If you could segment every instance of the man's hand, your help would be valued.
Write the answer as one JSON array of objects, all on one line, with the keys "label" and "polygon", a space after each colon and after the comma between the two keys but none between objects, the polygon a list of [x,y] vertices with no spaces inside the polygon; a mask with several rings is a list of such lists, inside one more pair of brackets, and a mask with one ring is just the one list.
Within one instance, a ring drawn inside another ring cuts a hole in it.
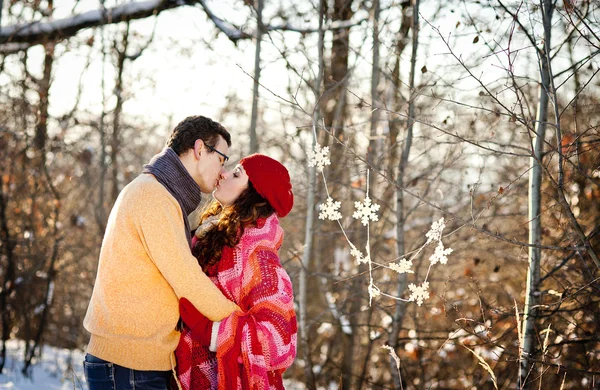
[{"label": "man's hand", "polygon": [[196,309],[190,301],[183,297],[179,301],[179,309],[182,320],[191,331],[192,337],[200,342],[204,345],[209,346],[211,343],[211,337],[213,322],[207,318],[200,312]]}]

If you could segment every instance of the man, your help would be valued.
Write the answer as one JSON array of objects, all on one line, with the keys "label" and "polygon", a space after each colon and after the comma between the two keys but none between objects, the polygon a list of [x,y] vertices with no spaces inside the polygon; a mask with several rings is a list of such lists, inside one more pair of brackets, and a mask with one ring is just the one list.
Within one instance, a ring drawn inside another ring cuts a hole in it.
[{"label": "man", "polygon": [[210,193],[218,184],[231,142],[230,134],[220,124],[201,116],[193,116],[185,119],[175,127],[165,149],[151,160],[142,173],[122,190],[110,214],[101,249],[96,280],[84,324],[91,336],[84,364],[85,374],[90,390],[105,389],[166,389],[175,363],[173,356],[180,335],[176,328],[179,318],[178,299],[185,296],[208,318],[217,322],[239,308],[224,296],[202,271],[190,250],[191,235],[187,217],[201,201],[201,192]]}]

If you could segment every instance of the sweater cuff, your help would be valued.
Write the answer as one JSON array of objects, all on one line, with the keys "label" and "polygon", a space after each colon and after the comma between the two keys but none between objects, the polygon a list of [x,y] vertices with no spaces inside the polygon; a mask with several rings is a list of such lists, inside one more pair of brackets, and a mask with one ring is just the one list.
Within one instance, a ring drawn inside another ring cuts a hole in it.
[{"label": "sweater cuff", "polygon": [[217,343],[219,327],[221,322],[219,321],[217,322],[213,322],[211,334],[211,339],[209,349],[212,353],[217,351]]}]

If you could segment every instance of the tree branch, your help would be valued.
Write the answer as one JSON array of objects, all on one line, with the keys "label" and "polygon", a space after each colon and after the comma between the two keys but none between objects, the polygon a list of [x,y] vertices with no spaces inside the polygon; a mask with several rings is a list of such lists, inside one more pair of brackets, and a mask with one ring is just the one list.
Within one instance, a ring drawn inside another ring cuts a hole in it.
[{"label": "tree branch", "polygon": [[[51,21],[40,21],[19,24],[3,27],[0,31],[0,54],[10,54],[25,50],[32,46],[49,41],[59,41],[76,35],[79,31],[88,28],[146,18],[157,15],[163,11],[186,5],[200,4],[207,16],[221,32],[225,34],[234,44],[239,40],[252,38],[255,34],[244,32],[230,23],[218,17],[213,13],[204,0],[149,0],[122,4],[113,8],[106,9],[106,17],[103,9],[94,10],[62,19]],[[300,28],[287,24],[282,25],[265,25],[265,31],[289,31],[306,34],[318,32],[318,28]],[[324,26],[323,30],[336,30],[348,28],[363,23],[366,18],[356,20],[336,21]]]},{"label": "tree branch", "polygon": [[[0,33],[0,52],[4,52],[5,44],[11,44],[13,50],[26,44],[32,46],[47,41],[59,41],[75,35],[82,29],[144,18],[158,14],[163,11],[185,5],[192,5],[201,1],[195,0],[149,0],[145,1],[126,3],[113,8],[106,9],[106,16],[103,9],[94,10],[62,19],[44,22],[39,21],[3,27]],[[14,44],[22,44],[17,46]]]}]

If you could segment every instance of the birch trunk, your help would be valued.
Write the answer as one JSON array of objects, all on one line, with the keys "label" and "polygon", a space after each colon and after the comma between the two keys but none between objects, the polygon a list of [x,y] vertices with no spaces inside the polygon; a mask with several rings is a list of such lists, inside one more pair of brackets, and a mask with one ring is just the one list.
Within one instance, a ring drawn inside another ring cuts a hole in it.
[{"label": "birch trunk", "polygon": [[[379,0],[374,0],[372,5],[373,33],[372,73],[371,86],[371,106],[372,110],[370,128],[370,136],[367,160],[369,165],[368,169],[375,168],[376,162],[375,156],[378,154],[378,147],[379,143],[378,134],[379,110],[379,101],[378,90],[380,75],[379,63],[380,55],[379,51],[380,47],[379,34],[379,21],[381,9],[380,2]],[[374,181],[375,175],[370,175],[370,181],[369,186],[371,193],[374,193],[372,185]]]},{"label": "birch trunk", "polygon": [[533,141],[533,155],[530,159],[529,190],[529,244],[534,245],[529,247],[528,258],[528,272],[526,290],[526,297],[523,320],[522,343],[522,352],[520,358],[520,369],[518,385],[518,389],[529,389],[531,384],[528,380],[533,370],[532,358],[536,348],[535,322],[536,318],[539,292],[541,249],[536,246],[541,244],[541,206],[542,160],[544,149],[544,140],[548,116],[549,91],[551,86],[549,67],[549,57],[546,52],[550,48],[551,30],[551,20],[554,7],[551,0],[543,0],[543,8],[542,6],[545,41],[544,47],[539,50],[540,72],[541,82],[539,92],[536,123]]},{"label": "birch trunk", "polygon": [[257,153],[258,151],[258,143],[256,129],[257,125],[258,109],[259,87],[259,82],[261,69],[260,65],[261,45],[263,30],[262,14],[264,6],[264,0],[257,0],[257,17],[256,40],[255,53],[253,95],[251,122],[249,131],[250,141],[250,154]]}]

